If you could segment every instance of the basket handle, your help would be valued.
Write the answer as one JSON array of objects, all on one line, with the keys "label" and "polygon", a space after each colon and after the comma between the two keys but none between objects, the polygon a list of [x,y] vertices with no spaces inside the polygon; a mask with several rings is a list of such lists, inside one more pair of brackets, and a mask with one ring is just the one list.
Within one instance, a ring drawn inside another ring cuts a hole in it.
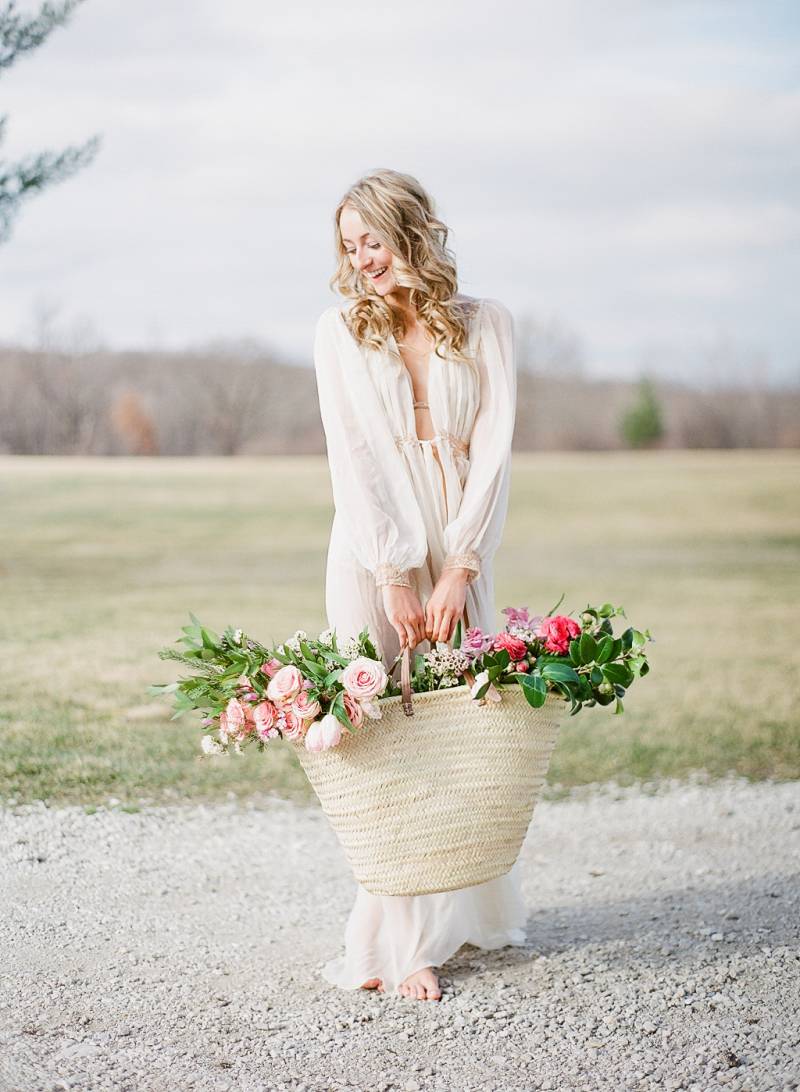
[{"label": "basket handle", "polygon": [[[412,689],[411,691],[410,647],[407,642],[402,649],[401,679],[402,707],[407,716],[413,715]],[[463,674],[464,679],[471,688],[474,684],[475,680],[473,672],[466,669]],[[466,603],[463,610],[463,618],[464,628],[469,627]],[[485,698],[481,698],[477,704],[484,704]]]}]

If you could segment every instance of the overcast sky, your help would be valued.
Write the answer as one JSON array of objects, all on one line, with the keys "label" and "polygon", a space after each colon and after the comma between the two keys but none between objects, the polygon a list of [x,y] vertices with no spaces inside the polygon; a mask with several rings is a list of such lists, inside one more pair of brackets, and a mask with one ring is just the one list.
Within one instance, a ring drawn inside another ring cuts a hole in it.
[{"label": "overcast sky", "polygon": [[589,374],[631,377],[644,370],[687,378],[725,367],[746,372],[759,360],[773,382],[800,377],[800,4],[793,0],[622,0],[612,1],[405,0],[404,4],[192,0],[86,0],[62,29],[2,76],[2,112],[8,114],[5,159],[102,135],[103,146],[91,167],[27,203],[0,255],[0,340],[29,343],[47,310],[55,324],[115,347],[193,345],[219,337],[256,337],[299,362],[309,362],[315,318],[332,300],[332,211],[346,186],[371,168],[388,166],[414,174],[432,194],[451,232],[463,292],[503,299],[517,317],[559,323],[580,337]]}]

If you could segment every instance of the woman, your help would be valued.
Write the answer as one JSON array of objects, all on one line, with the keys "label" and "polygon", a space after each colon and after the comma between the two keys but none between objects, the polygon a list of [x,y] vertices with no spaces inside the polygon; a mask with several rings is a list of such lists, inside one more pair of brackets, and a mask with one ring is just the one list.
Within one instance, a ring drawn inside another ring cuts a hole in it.
[{"label": "woman", "polygon": [[[455,262],[446,245],[448,229],[435,215],[431,199],[414,177],[383,169],[361,178],[344,196],[335,211],[335,234],[339,265],[331,283],[346,300],[323,311],[316,328],[314,359],[335,507],[325,574],[327,623],[343,636],[354,636],[367,625],[387,668],[405,645],[424,653],[438,641],[449,642],[465,609],[469,626],[496,631],[492,565],[507,511],[516,398],[513,329],[509,310],[495,299],[477,300],[458,294]],[[345,954],[325,964],[323,977],[342,988],[375,988],[422,1000],[442,997],[435,969],[467,942],[485,948],[524,943],[525,912],[516,865],[502,877],[467,889],[414,896],[376,896],[359,884],[345,931]]]}]

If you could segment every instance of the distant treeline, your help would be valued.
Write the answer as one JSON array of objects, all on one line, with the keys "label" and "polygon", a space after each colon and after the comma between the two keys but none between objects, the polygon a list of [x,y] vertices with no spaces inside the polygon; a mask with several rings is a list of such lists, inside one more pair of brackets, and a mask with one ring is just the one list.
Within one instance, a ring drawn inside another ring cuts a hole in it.
[{"label": "distant treeline", "polygon": [[[0,454],[147,455],[168,456],[321,453],[325,450],[313,368],[287,365],[266,357],[217,350],[202,352],[118,352],[71,353],[0,349]],[[800,447],[800,390],[732,389],[698,390],[659,380],[632,382],[591,380],[580,375],[561,376],[523,372],[519,371],[515,450],[607,450],[630,446],[710,448]]]}]

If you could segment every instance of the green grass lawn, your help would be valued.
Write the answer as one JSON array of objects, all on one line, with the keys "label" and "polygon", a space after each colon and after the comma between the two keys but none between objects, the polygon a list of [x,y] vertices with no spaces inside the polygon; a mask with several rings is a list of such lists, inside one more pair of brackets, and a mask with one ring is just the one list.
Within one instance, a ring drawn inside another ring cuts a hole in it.
[{"label": "green grass lawn", "polygon": [[[212,760],[200,757],[200,719],[170,720],[171,705],[146,693],[147,684],[171,681],[181,666],[157,658],[157,649],[176,640],[191,611],[213,629],[237,625],[266,643],[282,641],[299,627],[316,634],[324,625],[324,557],[333,509],[324,457],[225,459],[88,459],[0,457],[0,593],[2,597],[0,799],[103,803],[111,796],[134,807],[141,800],[206,799],[261,790],[305,798],[311,793],[288,747]],[[621,717],[596,707],[567,719],[551,766],[550,784],[563,786],[614,779],[622,784],[701,769],[714,777],[733,771],[752,778],[800,777],[800,674],[797,668],[797,605],[800,600],[800,453],[786,451],[532,454],[516,455],[508,530],[495,566],[497,608],[524,605],[542,614],[564,593],[563,613],[608,601],[625,606],[629,622],[656,637],[647,647],[652,673],[631,687]]]}]

